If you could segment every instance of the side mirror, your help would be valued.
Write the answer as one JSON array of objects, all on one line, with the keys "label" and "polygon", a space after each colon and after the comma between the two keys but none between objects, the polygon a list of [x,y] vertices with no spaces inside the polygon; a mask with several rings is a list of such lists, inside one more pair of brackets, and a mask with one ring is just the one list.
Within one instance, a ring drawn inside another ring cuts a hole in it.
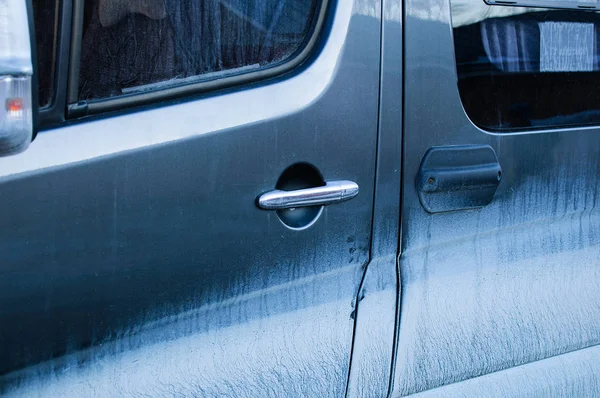
[{"label": "side mirror", "polygon": [[30,0],[2,0],[0,4],[0,156],[6,156],[19,153],[27,149],[34,136],[34,120],[37,110],[37,88],[35,87],[33,62],[35,50],[33,28],[33,12]]}]

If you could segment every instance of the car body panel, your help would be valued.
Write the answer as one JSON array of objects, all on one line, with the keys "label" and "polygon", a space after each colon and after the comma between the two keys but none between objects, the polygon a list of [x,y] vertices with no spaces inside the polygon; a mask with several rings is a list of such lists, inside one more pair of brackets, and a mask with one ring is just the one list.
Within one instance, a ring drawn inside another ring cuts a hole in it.
[{"label": "car body panel", "polygon": [[[332,2],[321,45],[310,62],[292,74],[270,81],[186,101],[81,123],[41,133],[32,148],[21,156],[0,160],[2,179],[0,200],[14,211],[2,213],[1,257],[2,375],[0,381],[5,393],[15,395],[78,396],[139,394],[160,395],[181,393],[185,395],[274,396],[288,395],[338,396],[346,391],[354,322],[355,299],[369,256],[376,156],[379,82],[380,18],[376,1],[358,0],[353,3]],[[299,161],[315,165],[327,180],[347,179],[359,183],[361,192],[354,200],[325,208],[318,221],[307,230],[297,231],[285,227],[275,214],[255,207],[256,196],[273,188],[284,169]]]},{"label": "car body panel", "polygon": [[[458,90],[449,0],[340,0],[332,2],[319,44],[307,62],[286,75],[266,81],[74,122],[40,134],[26,153],[0,160],[0,204],[9,210],[0,214],[0,378],[0,392],[8,396],[350,396],[595,396],[600,389],[600,291],[600,187],[600,127],[503,133],[486,132],[473,124],[462,107]],[[431,146],[490,145],[502,166],[502,179],[492,202],[484,208],[431,214],[422,207],[415,182],[423,156]],[[315,165],[327,180],[353,180],[360,186],[360,194],[350,201],[326,207],[316,223],[303,231],[287,229],[274,213],[257,209],[256,196],[273,189],[283,170],[299,161]]]},{"label": "car body panel", "polygon": [[[598,128],[580,128],[501,134],[485,132],[474,126],[463,110],[458,92],[449,4],[448,0],[409,0],[406,4],[405,37],[405,98],[401,278],[402,289],[394,396],[404,396],[594,346],[600,343],[600,295],[597,287],[600,274],[600,217],[598,205],[600,194],[597,182],[600,175],[600,132]],[[475,210],[430,214],[422,208],[414,185],[422,157],[431,146],[485,144],[494,148],[502,168],[502,180],[494,199],[487,207]],[[583,395],[592,393],[597,386],[598,362],[594,372],[581,373],[580,377],[568,372],[549,380],[543,372],[533,371],[520,380],[519,396],[533,395],[547,381],[549,391],[562,391],[559,385],[581,382]],[[472,397],[482,394],[474,382],[457,389]],[[511,395],[512,387],[499,384],[498,395]],[[582,357],[579,366],[586,367],[593,363]]]},{"label": "car body panel", "polygon": [[387,396],[391,386],[395,341],[396,312],[398,295],[398,277],[397,262],[400,210],[400,188],[402,140],[402,94],[402,61],[403,57],[402,34],[402,0],[384,0],[382,4],[382,55],[379,124],[374,212],[371,251],[372,261],[368,264],[357,298],[356,322],[348,391],[348,396],[364,397]]}]

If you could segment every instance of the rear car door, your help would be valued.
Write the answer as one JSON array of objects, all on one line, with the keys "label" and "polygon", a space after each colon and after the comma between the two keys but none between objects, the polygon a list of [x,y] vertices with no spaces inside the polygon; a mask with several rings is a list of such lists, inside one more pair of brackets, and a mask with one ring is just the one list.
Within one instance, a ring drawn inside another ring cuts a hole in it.
[{"label": "rear car door", "polygon": [[[37,22],[42,130],[27,152],[0,160],[0,328],[0,391],[7,395],[74,396],[172,395],[199,396],[340,396],[346,392],[357,293],[370,253],[377,138],[380,50],[380,16],[378,0],[334,1],[273,1],[155,2],[84,1],[34,2]],[[361,192],[351,200],[331,205],[267,210],[257,207],[257,197],[269,191],[313,188],[341,181],[356,182]]]},{"label": "rear car door", "polygon": [[568,2],[536,8],[490,5],[478,0],[409,0],[406,4],[405,35],[405,110],[401,271],[402,290],[394,393],[397,397],[421,392],[425,396],[597,396],[599,386],[600,300],[599,191],[600,165],[598,29],[600,20],[596,12],[585,12]]}]

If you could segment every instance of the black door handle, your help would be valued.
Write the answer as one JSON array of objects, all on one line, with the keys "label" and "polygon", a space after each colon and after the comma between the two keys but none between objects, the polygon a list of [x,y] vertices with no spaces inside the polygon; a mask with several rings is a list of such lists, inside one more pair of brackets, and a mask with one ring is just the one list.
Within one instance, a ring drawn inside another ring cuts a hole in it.
[{"label": "black door handle", "polygon": [[423,158],[416,181],[417,189],[421,203],[425,210],[432,213],[478,208],[485,206],[490,203],[493,198],[502,177],[501,168],[493,148],[486,145],[433,147],[428,150]]}]

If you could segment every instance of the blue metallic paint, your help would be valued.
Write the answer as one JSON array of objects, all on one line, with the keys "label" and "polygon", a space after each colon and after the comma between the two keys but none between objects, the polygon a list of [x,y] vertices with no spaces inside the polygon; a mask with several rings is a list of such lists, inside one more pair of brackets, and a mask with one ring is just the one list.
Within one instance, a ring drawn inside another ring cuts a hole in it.
[{"label": "blue metallic paint", "polygon": [[[41,134],[27,153],[0,160],[0,203],[13,211],[0,214],[0,339],[0,388],[11,396],[119,396],[136,394],[198,396],[402,396],[415,393],[426,396],[485,396],[595,395],[598,391],[600,324],[599,267],[600,128],[589,128],[498,135],[475,128],[463,111],[458,94],[448,0],[406,0],[370,0],[335,3],[321,50],[303,70],[274,82],[187,102],[58,129]],[[422,157],[432,145],[492,145],[502,166],[503,178],[492,204],[478,210],[430,214],[421,207],[414,183]],[[316,165],[327,179],[357,180],[362,192],[352,201],[325,209],[317,223],[303,232],[286,229],[274,215],[254,208],[255,196],[272,188],[285,167],[302,160]],[[401,231],[401,254],[397,270],[398,237]]]},{"label": "blue metallic paint", "polygon": [[[2,180],[0,199],[13,212],[0,214],[0,265],[1,368],[0,385],[10,395],[116,396],[126,395],[251,396],[338,396],[346,390],[352,339],[354,302],[369,254],[374,185],[378,109],[380,20],[375,0],[358,0],[354,3],[340,2],[333,8],[323,45],[312,64],[279,81],[198,100],[66,127],[41,134],[28,153],[0,161]],[[298,160],[315,164],[326,179],[349,179],[358,182],[362,192],[351,201],[326,208],[317,223],[305,231],[293,231],[282,225],[274,214],[257,209],[253,201],[258,194],[272,189],[281,171]]]},{"label": "blue metallic paint", "polygon": [[[554,365],[555,378],[550,378],[534,364],[519,368],[516,378],[491,375],[484,380],[497,380],[493,391],[497,396],[534,395],[545,392],[578,391],[580,396],[597,394],[597,378],[600,362],[591,360],[590,351],[577,351],[600,344],[600,294],[597,288],[600,269],[600,216],[599,212],[600,190],[597,182],[600,177],[600,130],[596,128],[569,129],[511,134],[491,134],[476,128],[463,112],[458,92],[448,0],[408,0],[406,4],[405,39],[405,103],[401,276],[402,292],[394,396],[404,396],[567,353],[576,367],[589,369],[578,376]],[[420,205],[414,182],[422,156],[433,145],[487,144],[494,148],[503,171],[501,183],[492,204],[479,210],[434,214],[427,214]],[[464,396],[488,396],[490,385],[484,381],[431,391],[431,395],[455,391]],[[573,389],[560,387],[571,383]]]}]

